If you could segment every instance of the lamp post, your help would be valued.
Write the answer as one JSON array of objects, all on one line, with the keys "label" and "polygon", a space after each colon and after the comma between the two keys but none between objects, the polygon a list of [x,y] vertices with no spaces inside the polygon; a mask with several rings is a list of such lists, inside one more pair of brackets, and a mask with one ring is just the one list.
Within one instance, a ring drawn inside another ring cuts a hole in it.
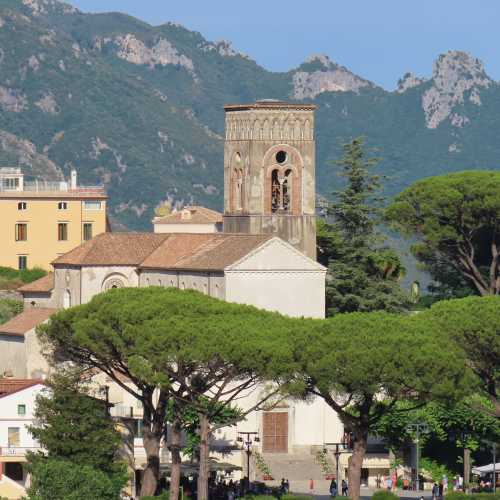
[{"label": "lamp post", "polygon": [[497,449],[497,442],[493,441],[484,440],[483,442],[490,447],[491,447],[493,462],[492,484],[494,495],[496,492],[496,471]]},{"label": "lamp post", "polygon": [[246,479],[246,491],[249,491],[250,487],[250,466],[251,446],[253,442],[261,442],[258,436],[258,432],[247,432],[239,431],[238,434],[237,441],[243,444],[243,449],[246,453],[247,459],[247,471],[246,469],[247,474]]},{"label": "lamp post", "polygon": [[417,491],[420,491],[419,464],[420,460],[420,437],[422,433],[428,433],[429,429],[428,425],[424,422],[418,422],[409,424],[406,428],[408,432],[415,432],[416,456],[416,485]]},{"label": "lamp post", "polygon": [[352,450],[350,448],[351,437],[349,433],[347,438],[345,434],[342,442],[328,443],[324,443],[324,446],[335,446],[333,453],[336,459],[336,474],[337,488],[340,487],[338,483],[340,479],[340,470],[339,466],[340,456],[343,453],[348,453]]}]

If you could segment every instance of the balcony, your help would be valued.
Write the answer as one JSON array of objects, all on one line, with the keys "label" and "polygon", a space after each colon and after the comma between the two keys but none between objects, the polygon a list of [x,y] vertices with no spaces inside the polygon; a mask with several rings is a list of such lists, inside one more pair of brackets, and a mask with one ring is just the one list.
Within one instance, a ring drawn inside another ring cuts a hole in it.
[{"label": "balcony", "polygon": [[28,452],[35,452],[41,449],[38,447],[0,447],[0,458],[19,458],[22,462]]}]

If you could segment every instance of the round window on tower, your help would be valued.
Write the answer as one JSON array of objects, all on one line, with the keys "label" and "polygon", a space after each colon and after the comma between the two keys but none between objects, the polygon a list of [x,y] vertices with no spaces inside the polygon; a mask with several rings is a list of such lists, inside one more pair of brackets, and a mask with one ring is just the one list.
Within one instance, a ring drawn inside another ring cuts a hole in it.
[{"label": "round window on tower", "polygon": [[282,164],[286,162],[287,158],[287,154],[286,152],[281,150],[276,155],[276,157],[275,157],[278,164]]}]

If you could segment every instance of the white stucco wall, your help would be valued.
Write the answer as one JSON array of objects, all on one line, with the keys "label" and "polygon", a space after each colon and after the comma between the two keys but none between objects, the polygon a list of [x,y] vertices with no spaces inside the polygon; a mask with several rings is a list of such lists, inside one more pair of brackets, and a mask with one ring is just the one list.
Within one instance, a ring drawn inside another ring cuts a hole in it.
[{"label": "white stucco wall", "polygon": [[24,337],[0,334],[0,377],[5,373],[11,373],[14,378],[25,378],[27,375],[26,358],[26,354],[24,342]]},{"label": "white stucco wall", "polygon": [[252,305],[267,310],[276,311],[289,316],[298,317],[325,318],[325,283],[326,269],[291,246],[278,238],[273,238],[240,261],[226,269],[226,300],[234,302]]},{"label": "white stucco wall", "polygon": [[49,375],[50,369],[49,365],[45,357],[42,355],[41,348],[36,332],[36,327],[26,333],[24,337],[24,342],[26,354],[26,374],[28,378],[40,378],[44,379]]},{"label": "white stucco wall", "polygon": [[182,289],[193,289],[219,299],[223,299],[225,295],[225,279],[223,273],[212,273],[180,271],[143,270],[142,269],[139,280],[141,287],[150,286],[175,287]]},{"label": "white stucco wall", "polygon": [[110,279],[119,279],[128,287],[139,287],[139,278],[135,266],[91,266],[83,267],[81,271],[81,303],[83,304],[88,302],[96,295],[104,291],[103,288],[105,282]]}]

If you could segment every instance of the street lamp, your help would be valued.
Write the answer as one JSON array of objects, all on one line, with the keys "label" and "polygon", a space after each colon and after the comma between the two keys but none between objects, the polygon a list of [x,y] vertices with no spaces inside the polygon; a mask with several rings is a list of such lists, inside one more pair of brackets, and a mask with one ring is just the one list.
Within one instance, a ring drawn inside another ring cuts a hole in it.
[{"label": "street lamp", "polygon": [[405,429],[410,432],[415,433],[416,455],[416,485],[417,491],[420,491],[419,462],[420,460],[420,435],[423,433],[428,433],[429,429],[428,425],[424,422],[417,422],[409,424]]},{"label": "street lamp", "polygon": [[247,457],[247,467],[246,486],[246,490],[249,491],[250,487],[250,466],[251,446],[253,442],[257,443],[261,441],[258,436],[258,432],[247,432],[239,431],[238,434],[237,441],[243,444],[243,449],[246,453]]},{"label": "street lamp", "polygon": [[497,448],[497,442],[493,441],[484,440],[483,442],[491,448],[493,460],[493,469],[492,482],[493,492],[495,495],[496,491],[496,470]]},{"label": "street lamp", "polygon": [[337,487],[339,487],[338,483],[340,480],[340,472],[339,468],[340,456],[343,453],[348,453],[352,450],[350,444],[352,440],[351,436],[352,435],[348,434],[344,436],[343,442],[328,443],[324,443],[324,446],[336,446],[333,453],[336,459],[336,475]]}]

